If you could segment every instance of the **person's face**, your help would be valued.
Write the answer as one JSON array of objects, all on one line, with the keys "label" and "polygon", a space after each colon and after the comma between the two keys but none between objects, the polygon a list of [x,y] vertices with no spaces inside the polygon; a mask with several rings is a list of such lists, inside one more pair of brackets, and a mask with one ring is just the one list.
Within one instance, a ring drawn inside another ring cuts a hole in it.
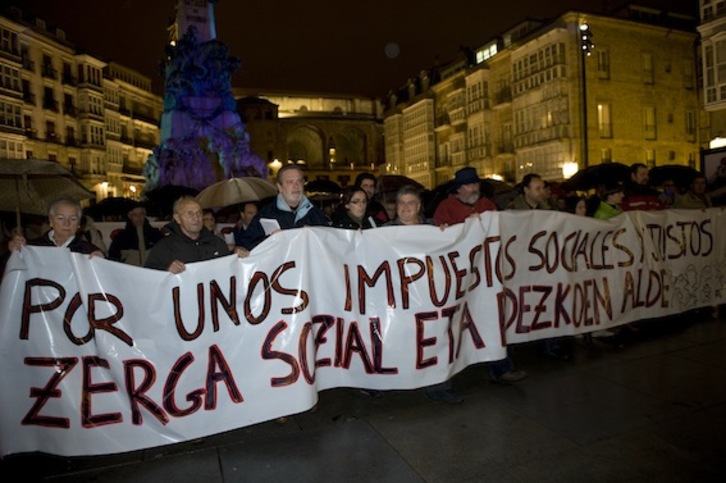
[{"label": "person's face", "polygon": [[624,197],[624,193],[621,191],[618,192],[610,194],[607,198],[607,202],[612,205],[619,206],[622,202]]},{"label": "person's face", "polygon": [[411,224],[418,224],[421,205],[419,198],[415,195],[411,194],[405,194],[397,198],[396,205],[397,218],[404,224],[410,225]]},{"label": "person's face", "polygon": [[70,238],[76,235],[80,225],[81,215],[75,206],[64,204],[56,206],[54,213],[49,216],[49,223],[54,233],[57,243],[63,243]]},{"label": "person's face", "polygon": [[459,198],[466,203],[473,204],[479,199],[480,195],[480,185],[478,182],[474,182],[461,185],[458,190]]},{"label": "person's face", "polygon": [[145,208],[139,207],[135,208],[128,213],[128,216],[134,226],[139,227],[143,226],[146,216]]},{"label": "person's face", "polygon": [[697,178],[693,181],[692,185],[692,189],[695,194],[704,194],[706,190],[706,179],[704,178]]},{"label": "person's face", "polygon": [[252,204],[246,204],[244,209],[241,213],[241,217],[244,225],[249,225],[257,214],[258,210],[256,205]]},{"label": "person's face", "polygon": [[360,185],[361,189],[363,189],[366,194],[368,199],[370,200],[373,196],[375,191],[375,181],[370,179],[365,179],[361,181]]},{"label": "person's face", "polygon": [[203,223],[206,228],[211,231],[214,232],[216,228],[216,221],[213,214],[211,213],[204,213],[203,216]]},{"label": "person's face", "polygon": [[582,200],[579,200],[575,208],[575,214],[579,216],[586,216],[587,210],[587,205],[585,199],[580,199]]},{"label": "person's face", "polygon": [[633,181],[637,184],[642,185],[646,185],[648,181],[648,169],[645,167],[639,167],[635,173],[631,175]]},{"label": "person's face", "polygon": [[203,212],[200,204],[193,200],[186,200],[179,205],[173,216],[175,221],[180,225],[182,232],[190,238],[197,239],[204,225],[203,220]]},{"label": "person's face", "polygon": [[531,204],[541,203],[546,199],[546,195],[544,187],[544,181],[539,178],[533,178],[530,182],[529,186],[524,188],[524,192],[525,196],[530,203]]},{"label": "person's face", "polygon": [[360,219],[364,217],[367,207],[367,193],[363,191],[355,191],[350,200],[345,206],[348,211],[353,218]]},{"label": "person's face", "polygon": [[289,206],[293,208],[297,207],[301,201],[304,193],[304,177],[302,172],[296,169],[290,169],[282,173],[280,180],[277,184],[278,191]]},{"label": "person's face", "polygon": [[388,200],[384,202],[384,208],[389,219],[392,220],[396,218],[397,206],[395,200]]}]

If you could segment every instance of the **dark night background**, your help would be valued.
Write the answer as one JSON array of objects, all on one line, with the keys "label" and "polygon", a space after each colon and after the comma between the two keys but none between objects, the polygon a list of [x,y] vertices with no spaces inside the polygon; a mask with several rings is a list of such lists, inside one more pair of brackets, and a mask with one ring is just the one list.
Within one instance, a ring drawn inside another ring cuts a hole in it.
[{"label": "dark night background", "polygon": [[[233,81],[234,86],[262,90],[285,90],[348,94],[382,97],[391,89],[399,86],[422,69],[454,60],[461,45],[476,47],[527,18],[551,19],[568,10],[601,13],[628,2],[613,0],[443,0],[317,0],[310,2],[295,0],[219,0],[215,7],[218,39],[228,46],[232,55],[240,59],[242,64]],[[175,0],[0,0],[20,7],[24,14],[36,15],[65,30],[67,38],[80,49],[104,60],[111,60],[135,69],[152,78],[155,91],[160,95],[162,84],[159,68],[167,38],[167,27],[174,13]],[[697,15],[698,0],[638,0],[637,4],[658,6]]]}]

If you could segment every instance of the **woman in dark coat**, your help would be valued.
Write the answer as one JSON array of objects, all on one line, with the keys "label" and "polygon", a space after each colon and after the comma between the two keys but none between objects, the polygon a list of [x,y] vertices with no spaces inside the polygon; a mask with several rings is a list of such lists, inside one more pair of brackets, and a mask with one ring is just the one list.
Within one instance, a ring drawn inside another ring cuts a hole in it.
[{"label": "woman in dark coat", "polygon": [[361,187],[350,187],[345,190],[341,201],[333,217],[332,226],[337,228],[356,229],[356,230],[374,228],[378,226],[373,216],[367,214],[367,205],[368,201],[366,193]]}]

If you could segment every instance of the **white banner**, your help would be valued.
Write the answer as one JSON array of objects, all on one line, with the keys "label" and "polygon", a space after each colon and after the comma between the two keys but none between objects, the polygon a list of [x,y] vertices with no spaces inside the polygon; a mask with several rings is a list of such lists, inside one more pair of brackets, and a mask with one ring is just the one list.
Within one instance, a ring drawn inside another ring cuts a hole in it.
[{"label": "white banner", "polygon": [[307,410],[317,402],[317,391],[335,387],[411,389],[442,382],[471,364],[505,358],[506,344],[579,333],[724,302],[725,268],[723,211],[708,210],[629,214],[608,223],[555,212],[486,213],[443,231],[434,226],[388,227],[360,232],[326,228],[306,228],[275,233],[244,260],[233,256],[189,265],[179,276],[70,253],[66,249],[29,247],[11,258],[0,290],[0,351],[3,367],[0,376],[0,454],[38,451],[67,456],[118,453],[193,439]]}]

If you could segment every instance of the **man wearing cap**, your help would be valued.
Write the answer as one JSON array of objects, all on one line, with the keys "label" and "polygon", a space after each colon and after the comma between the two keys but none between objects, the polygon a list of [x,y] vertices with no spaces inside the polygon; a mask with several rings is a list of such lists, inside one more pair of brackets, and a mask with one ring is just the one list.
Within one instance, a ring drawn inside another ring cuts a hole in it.
[{"label": "man wearing cap", "polygon": [[456,193],[451,194],[437,206],[433,218],[437,225],[451,225],[464,222],[467,217],[486,211],[497,211],[496,203],[481,195],[480,188],[481,180],[473,167],[466,167],[459,170],[455,173],[454,186]]},{"label": "man wearing cap", "polygon": [[125,228],[114,236],[111,244],[109,248],[109,259],[115,260],[128,264],[139,266],[144,266],[151,248],[163,237],[163,233],[159,229],[152,227],[146,215],[146,209],[140,202],[127,213],[127,222]]},{"label": "man wearing cap", "polygon": [[[454,185],[456,190],[456,194],[451,194],[439,204],[434,214],[434,222],[440,226],[452,225],[462,223],[469,217],[485,211],[497,211],[496,204],[480,194],[480,179],[473,167],[465,167],[455,173]],[[523,371],[517,370],[509,356],[501,360],[487,363],[487,370],[491,379],[496,382],[515,382],[526,378],[527,374]]]}]

